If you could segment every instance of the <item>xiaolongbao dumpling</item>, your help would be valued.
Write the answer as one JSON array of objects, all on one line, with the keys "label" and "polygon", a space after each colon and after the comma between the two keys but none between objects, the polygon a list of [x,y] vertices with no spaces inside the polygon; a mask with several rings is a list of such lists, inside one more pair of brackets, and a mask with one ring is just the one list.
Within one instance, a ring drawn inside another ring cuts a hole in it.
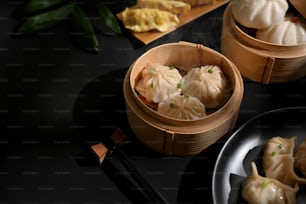
[{"label": "xiaolongbao dumpling", "polygon": [[206,108],[218,108],[225,104],[230,95],[230,90],[229,86],[228,81],[220,67],[215,65],[206,65],[199,68],[193,68],[183,77],[182,82],[182,93],[188,95],[196,97],[204,104]]},{"label": "xiaolongbao dumpling", "polygon": [[296,17],[294,17],[286,16],[283,21],[276,25],[263,29],[258,29],[256,33],[256,38],[267,42],[283,45],[294,45],[306,42],[306,24],[301,22],[303,21],[302,20]]},{"label": "xiaolongbao dumpling", "polygon": [[161,101],[158,105],[158,107],[157,111],[160,113],[173,118],[187,120],[194,120],[199,119],[205,116],[206,116],[206,112],[204,104],[198,99],[195,97],[190,96],[186,95],[176,95],[172,97],[165,101]]},{"label": "xiaolongbao dumpling", "polygon": [[264,28],[271,27],[269,26],[275,25],[282,21],[287,11],[289,6],[286,0],[232,0],[231,3],[232,13],[235,19],[242,25],[246,27],[259,29]]},{"label": "xiaolongbao dumpling", "polygon": [[288,185],[293,186],[297,183],[301,183],[306,184],[306,179],[298,177],[294,170],[294,157],[293,155],[296,141],[296,137],[287,138],[279,137],[273,137],[267,141],[264,147],[263,160],[263,167],[266,177],[273,178],[278,180],[283,183]]},{"label": "xiaolongbao dumpling", "polygon": [[172,66],[168,66],[157,64],[148,63],[146,67],[142,70],[141,74],[141,78],[137,84],[135,88],[139,93],[142,96],[149,102],[159,103],[161,101],[166,100],[174,95],[181,93],[181,82],[182,76],[176,68]]},{"label": "xiaolongbao dumpling", "polygon": [[252,161],[252,172],[244,181],[242,187],[242,191],[241,193],[244,200],[251,204],[296,204],[296,194],[299,189],[297,184],[293,187],[284,184],[275,179],[271,178],[264,177],[259,175],[257,169],[256,164]]},{"label": "xiaolongbao dumpling", "polygon": [[306,137],[301,144],[297,147],[295,155],[295,161],[294,165],[296,169],[300,171],[304,176],[305,178],[306,176]]}]

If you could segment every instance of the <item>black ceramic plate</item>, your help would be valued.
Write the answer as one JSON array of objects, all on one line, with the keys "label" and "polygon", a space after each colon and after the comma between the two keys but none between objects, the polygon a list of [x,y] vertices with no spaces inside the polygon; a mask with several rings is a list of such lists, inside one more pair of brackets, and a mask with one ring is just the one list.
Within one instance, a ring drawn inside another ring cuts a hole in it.
[{"label": "black ceramic plate", "polygon": [[[241,184],[245,177],[251,173],[251,162],[254,161],[258,164],[260,164],[263,145],[268,139],[274,136],[290,137],[297,136],[297,146],[306,136],[306,107],[291,107],[270,111],[259,115],[247,122],[236,131],[228,140],[223,147],[218,157],[214,168],[212,186],[213,200],[215,204],[223,204],[228,203],[232,204],[241,203],[246,203],[241,197]],[[306,188],[301,185],[297,195],[297,203],[306,203]],[[259,172],[263,172],[260,166],[258,166]]]}]

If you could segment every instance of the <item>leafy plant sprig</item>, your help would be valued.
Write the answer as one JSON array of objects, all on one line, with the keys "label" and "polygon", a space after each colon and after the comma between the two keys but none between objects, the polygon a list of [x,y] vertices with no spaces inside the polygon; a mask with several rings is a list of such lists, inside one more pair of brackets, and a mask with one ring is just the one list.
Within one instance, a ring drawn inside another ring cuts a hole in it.
[{"label": "leafy plant sprig", "polygon": [[[51,28],[64,20],[71,20],[73,31],[73,36],[80,47],[88,51],[100,52],[100,44],[98,40],[92,24],[85,11],[84,7],[98,16],[102,23],[108,27],[117,34],[121,34],[121,30],[118,22],[112,10],[100,0],[85,0],[79,4],[75,1],[63,0],[29,0],[23,7],[24,14],[27,16],[25,21],[17,28],[17,34],[20,35],[34,34]],[[136,0],[117,0],[116,3],[122,7],[133,5]]]}]

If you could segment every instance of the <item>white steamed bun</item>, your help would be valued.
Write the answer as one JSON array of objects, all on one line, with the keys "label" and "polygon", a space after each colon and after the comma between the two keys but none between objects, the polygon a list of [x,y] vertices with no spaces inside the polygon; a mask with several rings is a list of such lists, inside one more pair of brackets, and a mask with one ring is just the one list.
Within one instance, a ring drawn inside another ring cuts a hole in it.
[{"label": "white steamed bun", "polygon": [[294,17],[286,16],[284,20],[280,23],[276,25],[263,29],[258,29],[256,33],[256,38],[261,40],[264,41],[276,44],[283,45],[294,45],[306,42],[306,24],[296,17]]},{"label": "white steamed bun", "polygon": [[286,0],[232,0],[231,3],[232,13],[237,22],[246,27],[258,29],[266,28],[271,26],[277,24],[282,21],[287,11],[289,6]]}]

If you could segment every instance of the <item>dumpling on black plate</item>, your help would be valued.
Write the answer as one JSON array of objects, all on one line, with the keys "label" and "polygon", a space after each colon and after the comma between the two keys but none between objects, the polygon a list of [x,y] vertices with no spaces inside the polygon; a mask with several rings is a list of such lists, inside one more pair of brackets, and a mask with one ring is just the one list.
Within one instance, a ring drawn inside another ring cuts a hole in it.
[{"label": "dumpling on black plate", "polygon": [[251,204],[296,204],[296,194],[299,189],[298,184],[293,187],[286,185],[275,179],[266,177],[259,175],[257,169],[256,164],[252,161],[252,171],[251,175],[247,176],[244,181],[242,186],[242,190],[241,194],[244,200]]},{"label": "dumpling on black plate", "polygon": [[306,184],[306,179],[301,178],[295,173],[294,168],[294,150],[296,141],[296,137],[287,138],[278,136],[276,136],[269,139],[266,143],[264,147],[263,159],[262,162],[266,178],[267,177],[273,178],[278,180],[283,183],[288,185],[293,186],[297,183],[302,184]]}]

